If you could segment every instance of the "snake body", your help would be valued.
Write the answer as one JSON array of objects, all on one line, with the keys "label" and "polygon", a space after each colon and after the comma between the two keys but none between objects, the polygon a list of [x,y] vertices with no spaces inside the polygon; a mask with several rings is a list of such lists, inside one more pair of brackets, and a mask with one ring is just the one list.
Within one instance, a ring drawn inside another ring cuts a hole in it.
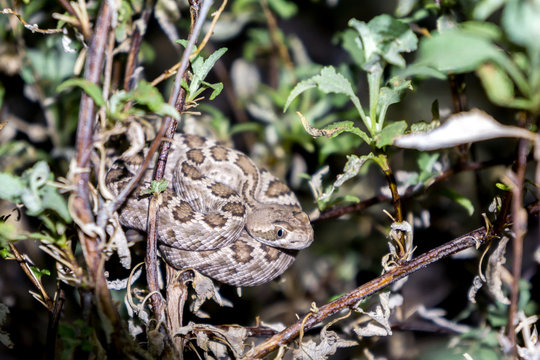
[{"label": "snake body", "polygon": [[[221,282],[236,286],[254,286],[270,281],[284,272],[293,262],[298,251],[309,246],[313,240],[313,230],[294,193],[282,182],[267,171],[257,167],[249,157],[239,151],[223,146],[212,140],[193,135],[176,134],[173,140],[164,176],[169,182],[167,188],[161,195],[161,204],[159,210],[158,234],[159,248],[162,256],[168,264],[178,269],[192,268]],[[120,221],[123,226],[145,231],[146,227],[149,196],[140,194],[142,189],[149,188],[154,170],[148,168],[139,186],[132,193],[120,211]],[[107,174],[106,183],[113,194],[118,194],[127,183],[137,172],[142,162],[142,155],[117,159]]]}]

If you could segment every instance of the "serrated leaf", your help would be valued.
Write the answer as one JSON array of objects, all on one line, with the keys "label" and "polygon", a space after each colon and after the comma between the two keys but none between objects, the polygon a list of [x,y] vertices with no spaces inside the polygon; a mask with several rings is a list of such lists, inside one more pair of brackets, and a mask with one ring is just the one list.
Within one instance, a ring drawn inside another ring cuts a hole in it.
[{"label": "serrated leaf", "polygon": [[311,79],[307,79],[300,82],[293,88],[286,101],[283,112],[286,112],[289,106],[294,99],[298,96],[305,91],[310,89],[316,87],[316,83]]},{"label": "serrated leaf", "polygon": [[383,128],[383,130],[379,133],[377,137],[376,146],[379,148],[392,144],[394,139],[400,135],[404,133],[407,127],[407,123],[404,120],[396,122],[391,123]]},{"label": "serrated leaf", "polygon": [[100,87],[96,84],[90,81],[80,78],[73,78],[65,81],[57,87],[57,91],[61,92],[73,86],[76,86],[81,88],[93,99],[97,106],[103,106],[107,104],[102,94]]},{"label": "serrated leaf", "polygon": [[198,56],[193,60],[192,66],[194,79],[192,82],[196,81],[199,83],[204,80],[219,58],[227,51],[227,48],[220,48],[211,54],[207,59],[203,59],[202,57]]},{"label": "serrated leaf", "polygon": [[380,62],[380,58],[391,64],[401,67],[405,67],[405,59],[399,54],[403,52],[410,52],[416,50],[418,41],[416,36],[409,27],[408,25],[398,20],[387,14],[383,14],[374,18],[367,23],[353,19],[349,20],[349,26],[353,27],[359,34],[363,45],[365,62],[363,66],[364,70],[368,70],[373,62]]},{"label": "serrated leaf", "polygon": [[8,173],[0,173],[0,198],[8,200],[13,202],[17,202],[23,191],[25,187],[23,183],[20,178],[12,175]]},{"label": "serrated leaf", "polygon": [[442,192],[443,195],[449,198],[453,201],[458,204],[466,210],[469,216],[471,216],[474,212],[474,207],[472,203],[469,199],[458,193],[452,189],[443,189]]},{"label": "serrated leaf", "polygon": [[150,188],[146,189],[142,189],[140,193],[141,195],[152,194],[158,194],[164,192],[166,189],[168,184],[168,180],[164,179],[158,180],[160,181],[152,180],[152,182]]}]

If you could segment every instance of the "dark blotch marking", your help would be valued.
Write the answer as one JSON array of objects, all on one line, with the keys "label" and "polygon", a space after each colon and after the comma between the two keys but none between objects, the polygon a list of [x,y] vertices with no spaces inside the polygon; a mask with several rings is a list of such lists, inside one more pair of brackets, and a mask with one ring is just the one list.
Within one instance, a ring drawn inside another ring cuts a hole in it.
[{"label": "dark blotch marking", "polygon": [[204,216],[204,220],[210,227],[215,228],[223,227],[227,223],[227,219],[223,216],[215,213],[209,213],[211,214],[207,214]]},{"label": "dark blotch marking", "polygon": [[240,263],[245,263],[251,260],[252,258],[251,254],[254,248],[250,245],[246,243],[238,241],[233,244],[231,248],[233,252],[233,256],[235,260],[236,260]]},{"label": "dark blotch marking", "polygon": [[176,206],[175,207],[173,211],[173,216],[176,221],[180,223],[183,223],[188,222],[194,219],[194,216],[195,212],[191,206],[190,204],[185,201],[180,201],[180,203]]},{"label": "dark blotch marking", "polygon": [[204,162],[205,158],[204,154],[203,153],[200,149],[190,149],[186,154],[187,158],[196,164],[200,165],[201,164]]},{"label": "dark blotch marking", "polygon": [[266,247],[265,256],[264,255],[265,259],[269,262],[272,262],[276,260],[279,256],[280,255],[280,251],[278,249],[271,247]]},{"label": "dark blotch marking", "polygon": [[290,194],[290,190],[285,184],[278,180],[273,180],[269,185],[267,191],[266,190],[266,195],[270,197],[278,197],[282,195],[286,195]]},{"label": "dark blotch marking", "polygon": [[239,154],[236,164],[238,165],[245,175],[249,176],[256,177],[258,172],[257,169],[253,163],[247,156],[243,154]]},{"label": "dark blotch marking", "polygon": [[172,239],[176,238],[176,234],[173,229],[169,228],[166,232],[167,237],[170,239]]},{"label": "dark blotch marking", "polygon": [[233,216],[238,217],[243,217],[245,213],[245,209],[244,205],[238,202],[230,202],[226,204],[222,207],[223,211],[231,213]]},{"label": "dark blotch marking", "polygon": [[184,137],[184,141],[187,146],[191,148],[194,148],[203,146],[205,143],[205,139],[202,137],[195,135],[185,135]]},{"label": "dark blotch marking", "polygon": [[220,183],[213,183],[212,185],[208,186],[208,187],[212,193],[214,195],[220,198],[226,199],[234,195],[235,191],[228,186]]},{"label": "dark blotch marking", "polygon": [[196,181],[196,180],[200,180],[205,176],[200,173],[198,169],[193,166],[188,164],[185,162],[182,163],[182,172],[184,176]]},{"label": "dark blotch marking", "polygon": [[214,146],[210,148],[211,155],[215,161],[223,161],[227,160],[228,153],[228,149],[222,146]]}]

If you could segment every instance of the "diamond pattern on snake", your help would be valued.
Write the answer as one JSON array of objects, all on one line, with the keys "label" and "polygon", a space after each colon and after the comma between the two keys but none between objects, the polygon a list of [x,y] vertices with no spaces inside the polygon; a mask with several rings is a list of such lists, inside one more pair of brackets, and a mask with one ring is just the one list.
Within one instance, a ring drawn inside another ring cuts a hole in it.
[{"label": "diamond pattern on snake", "polygon": [[[164,176],[170,183],[162,194],[162,201],[159,209],[158,236],[160,253],[167,263],[177,269],[192,268],[221,282],[235,286],[255,286],[268,282],[283,273],[293,262],[298,251],[309,246],[313,240],[313,231],[308,217],[293,192],[282,182],[266,170],[258,168],[251,159],[239,151],[222,146],[215,141],[194,135],[176,134],[173,140]],[[148,169],[138,187],[132,193],[120,211],[120,223],[126,227],[146,231],[149,195],[140,195],[142,189],[148,188],[152,179],[153,169]],[[116,160],[107,174],[106,181],[110,190],[117,195],[136,173],[142,162],[142,154]]]}]

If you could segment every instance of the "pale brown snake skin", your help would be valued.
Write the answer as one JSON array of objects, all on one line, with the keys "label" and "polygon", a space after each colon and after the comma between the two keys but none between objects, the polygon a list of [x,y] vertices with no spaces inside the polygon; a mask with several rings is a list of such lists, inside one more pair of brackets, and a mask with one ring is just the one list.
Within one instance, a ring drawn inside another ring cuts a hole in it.
[{"label": "pale brown snake skin", "polygon": [[[298,251],[309,246],[313,240],[313,231],[308,217],[302,210],[296,197],[286,185],[267,171],[259,168],[243,153],[220,145],[212,140],[193,135],[176,134],[170,150],[164,177],[169,183],[166,190],[161,194],[162,200],[159,210],[158,238],[160,251],[166,262],[177,269],[192,268],[221,282],[236,286],[254,286],[268,282],[283,273],[293,262]],[[152,177],[153,169],[148,169],[138,188],[134,190],[120,211],[120,221],[123,226],[145,231],[146,227],[149,196],[140,195],[141,189],[149,188]],[[142,155],[118,160],[107,174],[106,181],[111,191],[117,195],[141,165]]]}]

